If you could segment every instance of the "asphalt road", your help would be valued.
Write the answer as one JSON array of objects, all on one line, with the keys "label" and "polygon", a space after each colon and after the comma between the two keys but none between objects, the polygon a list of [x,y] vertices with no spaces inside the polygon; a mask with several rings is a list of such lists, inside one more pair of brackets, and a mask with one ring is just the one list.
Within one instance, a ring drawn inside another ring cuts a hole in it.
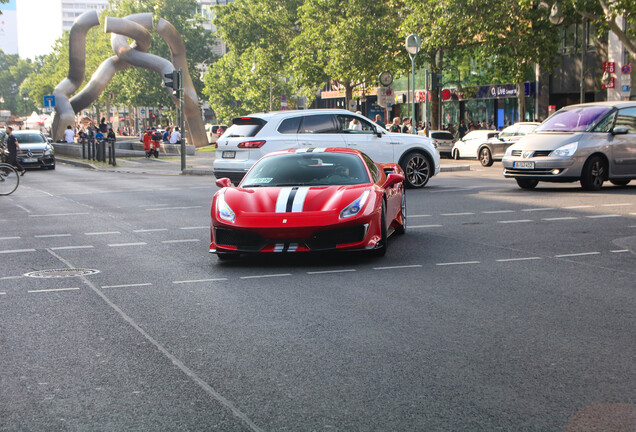
[{"label": "asphalt road", "polygon": [[[524,191],[502,176],[500,162],[486,169],[473,162],[471,172],[441,173],[425,189],[408,191],[408,234],[390,239],[387,257],[375,259],[344,255],[279,255],[222,263],[208,253],[210,199],[216,188],[213,177],[123,174],[58,165],[57,171],[27,172],[14,196],[0,197],[0,430],[20,430],[419,431],[580,431],[592,426],[624,425],[624,430],[636,430],[636,184],[623,188],[609,186],[597,193],[582,192],[578,184],[541,185],[535,191]],[[72,276],[78,269],[93,270],[92,274]]]}]

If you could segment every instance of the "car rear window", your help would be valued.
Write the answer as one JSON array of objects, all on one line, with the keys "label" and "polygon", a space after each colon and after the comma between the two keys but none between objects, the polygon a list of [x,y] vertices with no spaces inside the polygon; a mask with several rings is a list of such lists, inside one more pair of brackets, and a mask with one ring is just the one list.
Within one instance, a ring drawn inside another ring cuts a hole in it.
[{"label": "car rear window", "polygon": [[251,117],[242,117],[233,119],[233,123],[228,129],[225,133],[225,137],[254,137],[263,127],[267,122],[261,118]]},{"label": "car rear window", "polygon": [[454,139],[454,136],[449,132],[432,132],[431,134],[431,138],[435,139],[452,140]]}]

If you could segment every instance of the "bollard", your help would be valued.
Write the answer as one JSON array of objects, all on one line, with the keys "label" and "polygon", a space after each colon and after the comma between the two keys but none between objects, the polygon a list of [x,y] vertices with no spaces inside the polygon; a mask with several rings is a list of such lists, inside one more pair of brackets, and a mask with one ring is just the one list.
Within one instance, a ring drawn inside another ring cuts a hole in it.
[{"label": "bollard", "polygon": [[86,159],[86,139],[84,137],[81,139],[82,151],[82,159]]}]

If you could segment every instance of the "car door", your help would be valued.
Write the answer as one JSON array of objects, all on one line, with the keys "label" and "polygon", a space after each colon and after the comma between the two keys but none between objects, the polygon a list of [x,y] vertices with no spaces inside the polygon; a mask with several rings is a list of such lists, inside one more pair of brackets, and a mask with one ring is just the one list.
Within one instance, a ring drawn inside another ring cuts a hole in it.
[{"label": "car door", "polygon": [[502,158],[505,153],[505,151],[514,141],[519,129],[519,125],[512,125],[502,130],[498,137],[490,140],[492,143],[491,147],[492,151],[492,156],[496,158]]},{"label": "car door", "polygon": [[627,128],[628,134],[618,134],[612,136],[611,153],[612,166],[610,168],[610,174],[616,175],[636,176],[636,108],[626,108],[618,111],[615,122],[614,129],[621,126]]},{"label": "car door", "polygon": [[300,148],[338,147],[345,147],[346,144],[337,126],[334,116],[331,114],[310,114],[302,117],[297,137]]},{"label": "car door", "polygon": [[378,137],[378,130],[373,123],[359,116],[351,114],[337,114],[336,116],[338,127],[341,132],[347,147],[358,150],[366,154],[376,162],[385,163],[393,162],[393,150],[394,146],[385,133]]}]

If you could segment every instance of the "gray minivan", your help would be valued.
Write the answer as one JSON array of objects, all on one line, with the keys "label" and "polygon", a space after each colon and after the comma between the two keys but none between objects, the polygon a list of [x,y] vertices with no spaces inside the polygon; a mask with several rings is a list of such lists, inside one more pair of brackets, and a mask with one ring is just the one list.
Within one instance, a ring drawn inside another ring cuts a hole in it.
[{"label": "gray minivan", "polygon": [[636,177],[636,101],[615,101],[613,102],[597,102],[568,106],[556,112],[546,120],[530,135],[524,137],[508,149],[502,161],[505,177],[514,178],[522,189],[534,189],[539,181],[554,182],[568,182],[579,181],[584,190],[600,190],[606,179],[618,186],[625,186]]}]

